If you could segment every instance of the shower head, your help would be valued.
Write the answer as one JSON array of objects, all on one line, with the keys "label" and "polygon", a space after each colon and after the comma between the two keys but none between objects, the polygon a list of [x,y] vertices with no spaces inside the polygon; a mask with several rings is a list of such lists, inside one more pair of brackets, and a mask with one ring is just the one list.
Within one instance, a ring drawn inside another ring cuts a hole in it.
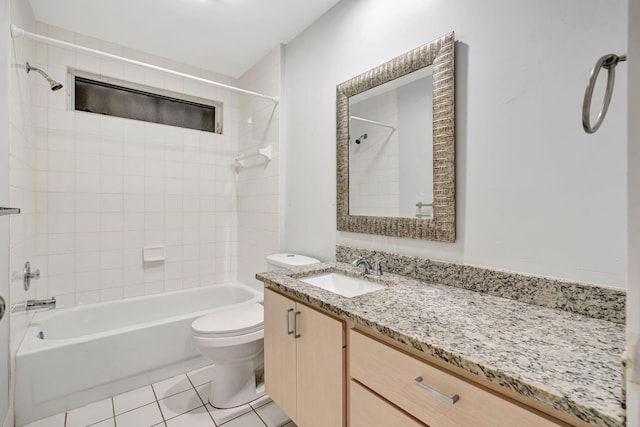
[{"label": "shower head", "polygon": [[364,140],[368,138],[368,135],[369,134],[365,133],[355,140],[356,144],[359,144]]},{"label": "shower head", "polygon": [[26,66],[26,72],[28,73],[31,71],[35,71],[42,75],[49,83],[52,91],[56,91],[64,87],[63,86],[63,85],[58,82],[54,80],[43,71],[40,68],[32,67],[27,61]]}]

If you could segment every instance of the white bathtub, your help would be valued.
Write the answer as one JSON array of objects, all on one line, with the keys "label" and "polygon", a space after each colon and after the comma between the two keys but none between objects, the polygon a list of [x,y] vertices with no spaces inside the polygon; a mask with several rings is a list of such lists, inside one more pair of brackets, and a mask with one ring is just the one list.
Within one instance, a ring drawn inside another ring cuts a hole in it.
[{"label": "white bathtub", "polygon": [[[18,426],[130,390],[206,365],[209,361],[199,354],[191,339],[191,323],[200,316],[223,308],[262,301],[262,294],[242,283],[231,283],[162,294],[75,307],[36,314],[16,355],[16,393],[15,404],[16,422]],[[37,338],[41,331],[45,339]]]}]

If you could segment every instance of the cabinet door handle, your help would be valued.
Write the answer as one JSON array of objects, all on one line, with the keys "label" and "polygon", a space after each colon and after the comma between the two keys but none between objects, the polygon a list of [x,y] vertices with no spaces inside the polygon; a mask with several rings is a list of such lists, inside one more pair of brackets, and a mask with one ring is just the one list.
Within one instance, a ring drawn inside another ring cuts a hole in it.
[{"label": "cabinet door handle", "polygon": [[296,311],[294,315],[294,338],[297,339],[301,337],[301,336],[302,335],[298,334],[297,325],[297,321],[298,317],[301,313],[300,311]]},{"label": "cabinet door handle", "polygon": [[294,333],[294,331],[290,329],[290,313],[294,311],[294,309],[290,308],[292,309],[288,309],[286,313],[286,327],[287,335],[290,335]]},{"label": "cabinet door handle", "polygon": [[435,396],[436,396],[450,404],[454,404],[459,400],[459,396],[460,395],[456,394],[451,397],[441,393],[438,391],[422,383],[423,379],[421,376],[414,379],[414,384],[430,393]]}]

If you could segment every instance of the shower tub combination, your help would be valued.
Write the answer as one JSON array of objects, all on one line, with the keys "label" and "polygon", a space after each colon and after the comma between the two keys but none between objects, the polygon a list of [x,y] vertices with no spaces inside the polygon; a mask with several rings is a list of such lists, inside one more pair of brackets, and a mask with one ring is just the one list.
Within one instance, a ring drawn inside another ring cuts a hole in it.
[{"label": "shower tub combination", "polygon": [[231,283],[162,294],[81,306],[50,312],[36,314],[16,355],[16,389],[15,408],[17,425],[23,425],[33,421],[137,388],[207,365],[211,361],[200,355],[191,339],[191,323],[203,315],[238,305],[262,302],[263,295],[245,284]]}]

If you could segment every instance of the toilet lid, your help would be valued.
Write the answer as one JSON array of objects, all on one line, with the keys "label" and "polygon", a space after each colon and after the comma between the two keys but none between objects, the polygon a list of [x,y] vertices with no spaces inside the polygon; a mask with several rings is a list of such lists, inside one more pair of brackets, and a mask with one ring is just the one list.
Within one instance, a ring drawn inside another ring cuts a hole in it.
[{"label": "toilet lid", "polygon": [[192,324],[192,330],[197,334],[215,335],[244,334],[256,331],[263,328],[264,318],[264,307],[258,303],[253,304],[247,304],[215,312],[197,319]]}]

